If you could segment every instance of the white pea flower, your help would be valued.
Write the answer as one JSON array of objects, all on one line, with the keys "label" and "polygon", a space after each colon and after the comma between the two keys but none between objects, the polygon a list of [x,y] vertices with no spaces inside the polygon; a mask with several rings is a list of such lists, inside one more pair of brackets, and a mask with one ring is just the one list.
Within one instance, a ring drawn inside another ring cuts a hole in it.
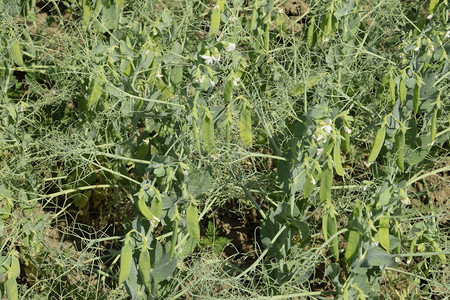
[{"label": "white pea flower", "polygon": [[397,257],[394,258],[394,259],[397,264],[399,264],[403,261],[402,260],[401,258],[397,256]]},{"label": "white pea flower", "polygon": [[332,132],[332,128],[331,126],[332,122],[331,119],[328,119],[326,125],[325,125],[320,128],[328,134],[330,134]]},{"label": "white pea flower", "polygon": [[379,242],[378,242],[373,239],[371,241],[371,245],[376,247],[377,246],[379,245]]},{"label": "white pea flower", "polygon": [[155,77],[160,79],[161,78],[164,76],[159,72],[157,72],[155,76]]},{"label": "white pea flower", "polygon": [[315,181],[314,177],[311,176],[311,181],[310,182],[314,185],[316,185],[316,179]]},{"label": "white pea flower", "polygon": [[212,64],[214,60],[214,58],[212,56],[208,55],[201,55],[200,57],[204,59],[206,64]]},{"label": "white pea flower", "polygon": [[236,46],[236,44],[234,43],[230,43],[226,44],[225,48],[224,48],[226,52],[230,52],[235,50]]},{"label": "white pea flower", "polygon": [[411,202],[409,198],[410,197],[402,197],[401,200],[402,204],[406,206],[411,204]]},{"label": "white pea flower", "polygon": [[427,16],[427,19],[429,19],[433,18],[434,14],[431,14]]},{"label": "white pea flower", "polygon": [[188,176],[189,175],[187,171],[185,170],[183,170],[182,173],[184,176]]},{"label": "white pea flower", "polygon": [[409,264],[411,263],[412,259],[413,258],[409,258],[406,262],[406,264],[410,265]]},{"label": "white pea flower", "polygon": [[219,62],[220,60],[220,55],[217,51],[216,53],[214,53],[213,52],[212,59],[214,62]]},{"label": "white pea flower", "polygon": [[349,134],[351,134],[352,130],[346,126],[344,126],[344,131]]},{"label": "white pea flower", "polygon": [[148,55],[150,52],[150,50],[146,50],[145,54]]},{"label": "white pea flower", "polygon": [[202,84],[204,82],[205,76],[200,76],[200,77],[195,79],[196,82],[200,84]]},{"label": "white pea flower", "polygon": [[325,150],[322,148],[318,148],[316,151],[316,155],[320,156],[323,152]]},{"label": "white pea flower", "polygon": [[233,84],[234,86],[238,86],[240,83],[240,78],[238,77],[233,80]]},{"label": "white pea flower", "polygon": [[431,45],[429,47],[430,51],[434,51],[435,49],[433,44],[429,44]]},{"label": "white pea flower", "polygon": [[443,38],[450,38],[450,29],[448,32],[447,30],[445,37]]},{"label": "white pea flower", "polygon": [[324,141],[324,137],[323,135],[319,133],[318,135],[317,133],[314,137],[314,139],[318,142],[322,141],[323,139]]},{"label": "white pea flower", "polygon": [[418,45],[414,48],[414,51],[417,51],[415,52],[419,51],[420,47],[420,45]]}]

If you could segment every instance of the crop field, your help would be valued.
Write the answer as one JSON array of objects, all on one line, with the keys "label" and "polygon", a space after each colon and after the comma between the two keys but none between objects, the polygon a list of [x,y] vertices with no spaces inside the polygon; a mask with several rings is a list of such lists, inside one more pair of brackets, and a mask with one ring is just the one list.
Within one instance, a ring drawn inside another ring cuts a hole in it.
[{"label": "crop field", "polygon": [[450,299],[450,102],[450,9],[449,0],[248,0],[1,0],[0,7],[0,299],[106,299]]}]

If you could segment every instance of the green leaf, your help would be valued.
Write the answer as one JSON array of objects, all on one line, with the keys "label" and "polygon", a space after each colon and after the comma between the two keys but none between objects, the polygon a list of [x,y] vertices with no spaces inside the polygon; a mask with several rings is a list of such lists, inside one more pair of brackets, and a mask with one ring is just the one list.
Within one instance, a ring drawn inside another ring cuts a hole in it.
[{"label": "green leaf", "polygon": [[151,273],[151,275],[153,279],[156,283],[158,283],[171,277],[177,266],[177,259],[171,259],[169,254],[168,253],[164,253],[162,257],[158,260],[154,268]]},{"label": "green leaf", "polygon": [[382,249],[379,247],[373,247],[368,250],[368,251],[365,258],[365,262],[370,266],[376,266],[381,267],[390,266],[395,264],[394,260],[394,256],[387,253]]},{"label": "green leaf", "polygon": [[7,299],[10,300],[18,300],[18,289],[16,280],[14,277],[10,277],[12,278],[7,279],[5,283],[6,293]]},{"label": "green leaf", "polygon": [[188,189],[189,194],[190,194],[195,198],[199,198],[206,194],[209,190],[211,186],[212,181],[212,177],[211,172],[209,169],[205,168],[206,169],[197,169],[193,171],[193,172],[189,174]]}]

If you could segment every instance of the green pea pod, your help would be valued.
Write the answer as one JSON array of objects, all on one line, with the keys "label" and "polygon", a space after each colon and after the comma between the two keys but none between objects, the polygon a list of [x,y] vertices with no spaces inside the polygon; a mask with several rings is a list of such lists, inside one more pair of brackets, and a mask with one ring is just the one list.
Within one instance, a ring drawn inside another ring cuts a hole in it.
[{"label": "green pea pod", "polygon": [[436,137],[437,125],[436,125],[438,109],[437,106],[435,106],[433,112],[432,120],[431,125],[430,143],[430,145],[433,145]]},{"label": "green pea pod", "polygon": [[341,134],[343,137],[344,138],[342,142],[342,149],[344,153],[345,154],[346,154],[350,153],[351,149],[350,142],[350,137],[349,133],[345,130],[345,127],[349,128],[349,127],[347,123],[348,122],[344,122],[344,126],[341,129]]},{"label": "green pea pod", "polygon": [[439,0],[430,0],[429,9],[429,15],[430,15],[434,14],[436,10],[439,3]]},{"label": "green pea pod", "polygon": [[224,87],[224,99],[227,104],[231,101],[234,84],[234,77],[235,77],[233,69],[232,71],[231,69],[230,73],[227,78]]},{"label": "green pea pod", "polygon": [[215,141],[214,128],[214,124],[211,113],[207,107],[204,107],[205,111],[205,112],[202,124],[202,139],[205,146],[206,151],[211,154],[215,154]]},{"label": "green pea pod", "polygon": [[337,138],[333,149],[333,157],[334,165],[336,173],[340,176],[344,176],[344,171],[342,165],[340,153],[340,140],[341,139]]},{"label": "green pea pod", "polygon": [[320,193],[320,199],[322,202],[327,201],[327,202],[331,201],[331,191],[333,175],[333,171],[330,167],[328,163],[326,163],[321,176],[321,181],[319,195]]},{"label": "green pea pod", "polygon": [[[337,233],[337,223],[336,218],[333,212],[330,211],[327,220],[327,232],[328,236],[327,240]],[[334,237],[330,243],[330,247],[329,248],[330,252],[335,258],[337,261],[339,258],[338,237]]]},{"label": "green pea pod", "polygon": [[359,248],[360,240],[360,234],[357,230],[351,229],[349,229],[347,245],[345,253],[345,259],[348,261],[353,258],[356,254]]},{"label": "green pea pod", "polygon": [[139,273],[141,280],[148,292],[150,295],[152,290],[151,285],[151,267],[150,254],[147,247],[144,245],[141,250],[141,252],[139,258]]},{"label": "green pea pod", "polygon": [[394,77],[393,70],[392,67],[389,73],[389,83],[391,99],[392,104],[394,107],[396,100],[396,95],[395,91],[396,87],[395,79]]},{"label": "green pea pod", "polygon": [[403,70],[400,81],[399,86],[399,93],[401,104],[405,104],[404,103],[406,99],[406,72],[407,71]]},{"label": "green pea pod", "polygon": [[220,13],[223,13],[225,10],[226,0],[217,0],[216,4],[219,6]]},{"label": "green pea pod", "polygon": [[17,257],[17,253],[15,253],[11,258],[11,273],[14,278],[15,278],[19,277],[20,273],[20,265],[19,261]]},{"label": "green pea pod", "polygon": [[250,30],[255,30],[257,27],[257,22],[259,5],[258,0],[256,0],[254,4],[254,8],[253,9],[250,24]]},{"label": "green pea pod", "polygon": [[172,259],[175,252],[176,244],[177,244],[178,234],[178,220],[176,217],[173,221],[172,232],[171,244],[170,253],[170,260]]},{"label": "green pea pod", "polygon": [[322,218],[322,227],[325,243],[328,239],[328,213],[323,213]]},{"label": "green pea pod", "polygon": [[315,16],[312,16],[309,23],[307,31],[307,43],[310,47],[311,46],[315,43]]},{"label": "green pea pod", "polygon": [[198,242],[200,239],[200,232],[198,215],[198,211],[197,206],[190,202],[186,211],[186,215],[187,227],[188,232],[191,236],[193,238],[197,240]]},{"label": "green pea pod", "polygon": [[231,140],[231,125],[232,123],[231,110],[229,106],[227,108],[226,128],[226,143],[228,146]]},{"label": "green pea pod", "polygon": [[386,215],[381,217],[379,221],[379,230],[378,228],[379,241],[382,247],[388,252],[389,252],[390,243],[389,234],[389,214],[387,213]]},{"label": "green pea pod", "polygon": [[17,300],[18,298],[18,291],[16,279],[13,277],[12,277],[8,279],[4,284],[6,291],[6,295],[8,300]]},{"label": "green pea pod", "polygon": [[269,51],[270,41],[270,33],[269,29],[270,19],[269,20],[265,25],[264,43],[264,49],[266,53],[267,55]]},{"label": "green pea pod", "polygon": [[314,179],[313,175],[311,174],[312,175],[307,175],[307,178],[305,183],[303,187],[303,198],[308,198],[312,193],[314,191],[315,185],[313,181]]},{"label": "green pea pod", "polygon": [[[394,233],[394,236],[400,240],[401,240],[401,236],[399,224],[397,220],[398,219],[394,219],[395,221],[393,233]],[[399,245],[393,250],[398,254],[402,253],[401,252],[401,243],[399,243]]]},{"label": "green pea pod", "polygon": [[91,17],[92,12],[88,2],[88,0],[83,0],[82,3],[82,9],[83,13],[82,20],[83,18],[83,23],[85,26],[89,24]]},{"label": "green pea pod", "polygon": [[88,109],[94,105],[100,98],[103,92],[103,86],[105,79],[101,76],[99,76],[93,80],[90,85],[90,91],[87,101],[87,107]]},{"label": "green pea pod", "polygon": [[368,164],[370,164],[374,162],[378,156],[384,143],[385,136],[386,132],[385,122],[383,122],[377,132],[375,138],[373,146],[368,159]]},{"label": "green pea pod", "polygon": [[[434,248],[436,252],[442,252],[442,250],[436,242],[436,241],[433,240],[431,241]],[[444,264],[446,263],[446,256],[444,254],[440,254],[439,257]]]},{"label": "green pea pod", "polygon": [[418,112],[420,101],[420,92],[421,84],[418,82],[417,81],[414,87],[413,94],[413,106],[414,114],[417,114]]},{"label": "green pea pod", "polygon": [[194,104],[192,114],[192,125],[193,135],[196,147],[198,152],[201,152],[200,144],[200,140],[198,132],[197,123],[198,117],[197,110],[195,102]]},{"label": "green pea pod", "polygon": [[132,259],[132,249],[131,244],[127,243],[122,247],[121,251],[120,262],[120,267],[118,284],[121,285],[128,278],[131,271]]},{"label": "green pea pod", "polygon": [[157,191],[156,194],[151,203],[150,210],[153,216],[157,218],[157,219],[161,219],[162,213],[162,201],[161,196],[159,193],[159,191]]},{"label": "green pea pod", "polygon": [[159,219],[156,219],[146,204],[145,200],[143,198],[139,198],[137,205],[140,212],[144,217],[150,220],[159,222]]},{"label": "green pea pod", "polygon": [[23,67],[24,65],[22,54],[18,40],[13,40],[11,43],[10,49],[11,57],[14,62],[15,63],[20,66]]},{"label": "green pea pod", "polygon": [[245,102],[242,107],[241,113],[240,116],[240,135],[241,139],[247,146],[252,147],[253,138],[252,137],[252,127],[251,112],[247,104]]},{"label": "green pea pod", "polygon": [[209,33],[210,36],[215,36],[218,34],[220,26],[220,8],[221,7],[217,6],[212,11],[210,28]]},{"label": "green pea pod", "polygon": [[394,149],[397,155],[397,157],[396,162],[398,167],[400,168],[401,172],[404,172],[404,163],[405,143],[405,133],[404,131],[401,127],[396,134],[395,136],[395,140]]}]

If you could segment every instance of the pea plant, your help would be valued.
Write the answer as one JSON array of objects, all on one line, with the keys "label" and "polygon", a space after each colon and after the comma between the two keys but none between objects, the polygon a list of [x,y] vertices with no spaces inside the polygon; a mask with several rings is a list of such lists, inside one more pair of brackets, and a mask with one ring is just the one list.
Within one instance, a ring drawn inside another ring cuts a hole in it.
[{"label": "pea plant", "polygon": [[[448,103],[449,41],[448,1],[360,1],[354,0],[300,1],[257,0],[173,1],[69,0],[63,1],[18,0],[0,4],[0,115],[0,229],[3,233],[0,250],[0,295],[17,300],[35,294],[45,298],[89,299],[272,298],[334,297],[338,299],[445,297],[448,247],[443,204],[431,202],[440,190],[448,171],[449,116]],[[234,237],[228,232],[254,224],[254,243],[237,255],[226,254],[249,236]],[[233,215],[229,224],[222,217]]]}]

